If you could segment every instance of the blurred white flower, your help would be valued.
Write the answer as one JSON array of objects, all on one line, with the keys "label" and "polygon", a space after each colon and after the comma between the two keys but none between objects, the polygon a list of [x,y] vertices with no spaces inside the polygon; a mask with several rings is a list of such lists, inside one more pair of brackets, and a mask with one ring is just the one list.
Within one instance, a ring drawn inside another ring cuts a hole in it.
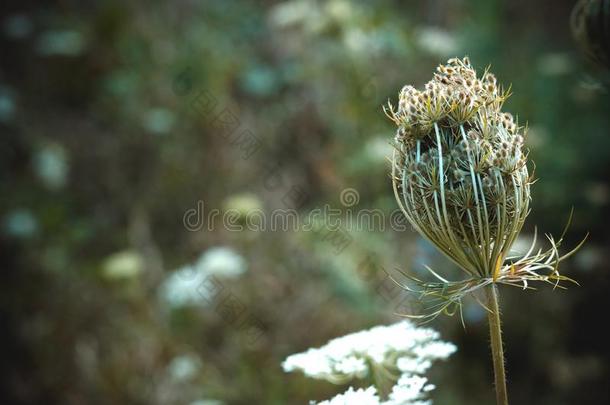
[{"label": "blurred white flower", "polygon": [[547,53],[539,57],[538,62],[538,68],[541,73],[545,75],[552,76],[559,76],[564,75],[570,72],[573,68],[573,64],[568,54],[564,53]]},{"label": "blurred white flower", "polygon": [[201,273],[226,277],[235,277],[240,275],[245,272],[247,267],[245,261],[241,256],[231,249],[226,247],[219,247],[215,248],[211,248],[203,254],[201,256],[195,265],[196,271]]},{"label": "blurred white flower", "polygon": [[318,34],[322,32],[331,25],[347,26],[354,20],[355,10],[354,3],[344,0],[331,0],[327,2],[321,3],[315,0],[294,0],[283,2],[273,6],[269,14],[270,23],[279,28],[284,28],[296,26],[300,26],[304,33],[311,34]]},{"label": "blurred white flower", "polygon": [[447,31],[434,27],[426,27],[419,30],[416,35],[416,42],[420,48],[433,55],[441,57],[447,57],[459,53],[459,47],[455,35]]},{"label": "blurred white flower", "polygon": [[138,253],[132,250],[127,250],[121,252],[115,253],[111,255],[104,261],[102,269],[104,276],[109,279],[117,280],[121,279],[124,280],[133,278],[139,275],[144,270],[144,262],[142,256]]},{"label": "blurred white flower", "polygon": [[252,193],[241,193],[239,194],[232,195],[225,199],[223,203],[223,208],[225,212],[232,212],[236,213],[238,219],[243,221],[248,220],[257,221],[254,218],[257,213],[260,214],[263,212],[263,203],[257,195]]},{"label": "blurred white flower", "polygon": [[54,190],[62,188],[66,183],[69,168],[65,149],[60,144],[49,144],[42,147],[36,154],[33,159],[34,169],[37,175],[48,188]]},{"label": "blurred white flower", "polygon": [[377,136],[367,141],[365,145],[365,152],[370,159],[376,163],[383,164],[389,164],[387,160],[391,158],[393,150],[393,147],[390,142],[389,143],[385,137]]},{"label": "blurred white flower", "polygon": [[280,3],[272,8],[270,14],[270,19],[273,25],[280,27],[286,27],[301,23],[315,16],[319,15],[320,11],[318,7],[310,0],[294,0]]},{"label": "blurred white flower", "polygon": [[203,296],[198,290],[199,285],[203,282],[204,276],[196,273],[191,267],[183,267],[183,268],[173,272],[169,275],[160,287],[160,292],[162,300],[171,307],[179,307],[200,304],[208,298]]},{"label": "blurred white flower", "polygon": [[364,31],[361,27],[353,27],[347,29],[344,35],[344,41],[348,49],[349,49],[353,52],[365,52],[372,45],[369,37],[368,33]]},{"label": "blurred white flower", "polygon": [[186,354],[175,357],[168,366],[168,371],[172,379],[179,380],[185,380],[190,379],[197,375],[201,368],[201,363],[199,359],[200,358],[193,354]]},{"label": "blurred white flower", "polygon": [[38,230],[38,222],[32,213],[26,209],[16,209],[7,215],[4,220],[4,226],[6,233],[13,237],[24,238],[28,238],[36,234]]},{"label": "blurred white flower", "polygon": [[86,43],[84,37],[80,32],[71,30],[60,30],[56,31],[51,31],[43,32],[38,40],[37,49],[38,53],[45,56],[76,56],[82,53],[85,48]]},{"label": "blurred white flower", "polygon": [[154,108],[147,111],[144,116],[143,121],[143,125],[145,129],[155,134],[160,135],[164,135],[170,132],[175,122],[175,118],[173,113],[167,109],[161,108]]},{"label": "blurred white flower", "polygon": [[15,98],[12,90],[9,88],[0,84],[0,122],[8,122],[13,117],[15,110]]},{"label": "blurred white flower", "polygon": [[328,15],[337,21],[349,21],[354,15],[354,5],[352,2],[345,0],[330,0],[326,5],[325,10]]},{"label": "blurred white flower", "polygon": [[204,252],[194,264],[184,266],[173,272],[169,275],[160,287],[160,292],[162,300],[170,306],[175,307],[203,304],[209,301],[210,297],[206,295],[206,289],[199,288],[206,278],[210,276],[214,276],[232,278],[239,276],[246,271],[247,267],[245,260],[241,256],[231,249],[226,247],[215,247]]}]

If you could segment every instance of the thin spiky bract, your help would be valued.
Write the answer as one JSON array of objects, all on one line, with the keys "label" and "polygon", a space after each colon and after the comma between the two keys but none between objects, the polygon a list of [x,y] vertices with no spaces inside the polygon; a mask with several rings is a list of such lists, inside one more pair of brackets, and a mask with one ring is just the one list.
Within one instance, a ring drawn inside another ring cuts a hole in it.
[{"label": "thin spiky bract", "polygon": [[429,269],[439,282],[424,282],[408,276],[415,284],[403,286],[434,300],[431,312],[420,317],[432,318],[443,312],[450,312],[461,307],[461,298],[494,282],[528,288],[528,281],[542,281],[557,284],[563,280],[573,281],[557,273],[557,268],[560,261],[571,254],[561,257],[557,251],[562,239],[556,242],[548,235],[552,247],[547,251],[534,253],[535,243],[524,257],[508,257],[509,251],[520,232],[529,211],[531,178],[527,165],[527,153],[523,146],[526,130],[518,124],[511,114],[501,110],[510,93],[499,86],[494,75],[487,70],[479,78],[467,58],[455,58],[438,67],[432,80],[421,91],[407,85],[401,90],[397,109],[390,102],[385,110],[386,114],[397,126],[392,168],[393,187],[397,201],[411,225],[468,275],[468,279],[451,282]]}]

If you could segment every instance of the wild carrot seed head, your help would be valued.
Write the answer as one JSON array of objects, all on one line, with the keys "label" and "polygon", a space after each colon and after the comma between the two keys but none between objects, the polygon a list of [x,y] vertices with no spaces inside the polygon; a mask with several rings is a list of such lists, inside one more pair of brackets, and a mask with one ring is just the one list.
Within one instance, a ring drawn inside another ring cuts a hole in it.
[{"label": "wild carrot seed head", "polygon": [[454,313],[461,305],[462,298],[492,283],[500,283],[527,288],[532,281],[541,281],[558,286],[561,281],[575,281],[558,273],[559,263],[577,250],[585,242],[561,257],[558,250],[563,237],[556,241],[548,234],[551,248],[545,251],[536,248],[536,232],[530,250],[522,257],[506,257],[529,212],[531,178],[527,166],[527,153],[524,149],[525,130],[519,126],[512,114],[501,110],[508,95],[488,69],[479,77],[467,58],[452,58],[444,65],[438,66],[431,80],[420,90],[408,85],[401,90],[397,110],[390,102],[384,112],[397,126],[392,172],[393,189],[398,203],[409,222],[418,232],[469,275],[466,279],[451,282],[428,268],[438,281],[423,281],[405,274],[415,286],[404,287],[432,301],[431,313],[414,317],[431,319],[442,313]]},{"label": "wild carrot seed head", "polygon": [[467,58],[452,58],[444,65],[438,66],[432,79],[420,90],[407,84],[400,92],[397,111],[390,103],[386,112],[397,125],[395,144],[400,158],[394,161],[394,182],[406,215],[414,227],[469,273],[484,276],[489,275],[498,259],[505,256],[517,235],[528,213],[530,180],[526,163],[526,154],[523,150],[523,134],[510,113],[503,112],[501,108],[507,95],[498,84],[496,77],[488,71],[479,77]]}]

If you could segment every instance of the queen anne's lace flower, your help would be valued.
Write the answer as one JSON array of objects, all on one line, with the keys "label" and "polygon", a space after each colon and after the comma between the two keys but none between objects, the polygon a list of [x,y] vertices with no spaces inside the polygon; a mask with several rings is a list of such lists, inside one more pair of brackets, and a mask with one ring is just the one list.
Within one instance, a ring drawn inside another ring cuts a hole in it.
[{"label": "queen anne's lace flower", "polygon": [[430,400],[425,400],[426,394],[435,388],[433,384],[428,384],[427,378],[416,375],[403,374],[400,378],[390,394],[388,401],[384,402],[383,405],[428,405],[432,403]]},{"label": "queen anne's lace flower", "polygon": [[348,402],[345,395],[367,395],[370,400],[377,397],[377,402],[369,403],[388,405],[425,405],[426,393],[433,388],[422,375],[429,369],[434,361],[448,358],[456,349],[455,345],[439,340],[439,333],[429,328],[418,328],[409,321],[403,321],[392,325],[376,327],[334,339],[321,348],[310,349],[305,352],[290,356],[283,362],[283,367],[286,372],[298,370],[310,377],[329,381],[335,383],[343,383],[355,378],[363,378],[383,370],[383,375],[392,376],[396,384],[387,401],[378,400],[374,386],[366,390],[355,391],[351,390],[323,404],[365,404],[370,402]]},{"label": "queen anne's lace flower", "polygon": [[379,405],[380,401],[375,388],[373,386],[366,389],[361,389],[355,390],[351,387],[344,393],[336,396],[329,400],[318,403],[318,405],[356,405],[354,404],[363,405]]},{"label": "queen anne's lace flower", "polygon": [[408,321],[403,321],[389,326],[379,326],[331,340],[328,344],[320,348],[313,348],[301,353],[290,356],[283,362],[283,367],[286,372],[299,370],[311,378],[323,379],[333,382],[343,381],[356,377],[362,378],[371,371],[369,366],[370,362],[388,367],[403,366],[407,363],[411,365],[403,371],[423,373],[431,366],[432,361],[446,358],[455,351],[455,345],[440,341],[438,332],[428,328],[418,328]]},{"label": "queen anne's lace flower", "polygon": [[370,387],[366,389],[361,389],[355,390],[351,387],[344,393],[336,396],[329,400],[318,403],[317,405],[431,405],[433,401],[426,399],[427,393],[434,389],[434,385],[427,383],[427,378],[415,375],[403,375],[399,379],[389,395],[388,399],[384,401],[378,395],[375,387]]}]

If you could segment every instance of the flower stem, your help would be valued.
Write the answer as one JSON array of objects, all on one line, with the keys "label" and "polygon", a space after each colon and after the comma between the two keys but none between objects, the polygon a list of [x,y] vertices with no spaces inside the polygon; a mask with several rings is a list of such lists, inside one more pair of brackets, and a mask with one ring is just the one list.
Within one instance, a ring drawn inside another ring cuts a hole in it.
[{"label": "flower stem", "polygon": [[498,291],[495,284],[491,284],[487,289],[488,312],[488,316],[493,364],[494,370],[497,405],[508,405],[508,398],[506,384],[506,379],[504,363],[504,355],[502,339]]}]

